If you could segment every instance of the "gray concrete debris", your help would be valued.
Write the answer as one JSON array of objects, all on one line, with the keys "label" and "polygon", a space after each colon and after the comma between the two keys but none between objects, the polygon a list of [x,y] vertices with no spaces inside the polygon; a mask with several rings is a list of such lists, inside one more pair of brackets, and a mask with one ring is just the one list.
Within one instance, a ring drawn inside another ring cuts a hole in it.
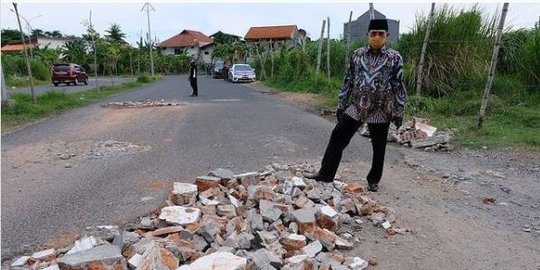
[{"label": "gray concrete debris", "polygon": [[13,261],[12,264],[9,266],[14,267],[23,267],[29,261],[30,257],[31,256],[22,256]]},{"label": "gray concrete debris", "polygon": [[279,219],[282,214],[282,212],[279,208],[275,207],[274,203],[266,200],[263,200],[259,201],[259,207],[263,220],[273,222]]},{"label": "gray concrete debris", "polygon": [[134,108],[153,107],[174,106],[179,106],[184,104],[177,102],[153,101],[126,101],[124,102],[111,102],[105,103],[101,105],[103,107],[120,108],[124,107],[129,108]]},{"label": "gray concrete debris", "polygon": [[54,249],[48,249],[46,250],[45,250],[33,253],[30,257],[34,260],[40,260],[48,258],[55,255],[56,254],[56,250]]},{"label": "gray concrete debris", "polygon": [[143,256],[136,253],[128,260],[128,264],[133,267],[136,268],[141,264],[143,257]]},{"label": "gray concrete debris", "polygon": [[263,268],[269,266],[271,266],[277,269],[280,269],[282,265],[282,261],[280,257],[270,251],[266,249],[260,249],[254,252],[253,259],[258,269],[259,268]]},{"label": "gray concrete debris", "polygon": [[107,241],[111,241],[113,240],[115,236],[120,234],[119,227],[114,225],[107,225],[105,226],[96,226],[88,227],[83,231],[82,236],[88,236],[86,237],[93,236]]},{"label": "gray concrete debris", "polygon": [[313,258],[320,252],[321,252],[323,247],[320,241],[317,240],[312,242],[303,248],[302,249],[303,252],[310,257]]},{"label": "gray concrete debris", "polygon": [[106,265],[112,265],[117,262],[124,259],[119,248],[113,245],[108,244],[95,247],[91,249],[78,252],[71,254],[66,255],[61,258],[57,261],[61,269],[62,268],[72,268],[83,267],[87,264],[94,261],[98,261]]},{"label": "gray concrete debris", "polygon": [[201,210],[197,208],[178,206],[170,206],[168,207],[164,207],[161,212],[159,219],[165,220],[169,223],[177,225],[186,225],[194,223],[199,219]]},{"label": "gray concrete debris", "polygon": [[183,265],[176,269],[179,270],[210,270],[208,269],[217,270],[244,270],[247,263],[247,259],[235,255],[230,253],[224,252],[216,252],[211,254],[204,256],[198,259],[190,265]]}]

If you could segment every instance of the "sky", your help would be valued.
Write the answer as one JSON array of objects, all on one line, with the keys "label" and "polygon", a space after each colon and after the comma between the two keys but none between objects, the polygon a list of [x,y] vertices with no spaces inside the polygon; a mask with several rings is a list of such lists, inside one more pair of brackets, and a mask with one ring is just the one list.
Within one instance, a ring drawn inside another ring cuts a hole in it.
[{"label": "sky", "polygon": [[[350,11],[353,11],[353,21],[370,8],[368,2],[355,1],[343,2],[325,2],[321,0],[315,0],[291,3],[278,0],[271,2],[260,3],[237,0],[232,2],[213,0],[213,2],[177,2],[169,0],[168,2],[150,1],[155,10],[150,13],[151,35],[160,42],[186,29],[200,31],[207,35],[220,31],[244,37],[250,26],[279,25],[294,24],[305,30],[312,39],[317,39],[320,34],[322,20],[330,16],[330,37],[339,39],[343,33],[343,23],[348,22]],[[126,40],[134,45],[140,36],[146,37],[148,26],[146,11],[140,12],[145,2],[132,2],[119,0],[106,2],[102,0],[69,2],[23,1],[18,4],[19,13],[29,21],[31,27],[49,31],[58,30],[65,34],[79,36],[86,31],[83,22],[88,20],[90,11],[92,11],[92,21],[97,31],[102,33],[114,23],[119,24],[126,35]],[[390,19],[400,20],[400,34],[408,32],[414,25],[416,14],[429,14],[431,2],[376,2],[373,7]],[[540,18],[540,0],[529,2],[510,2],[505,26],[517,28],[523,27],[532,28]],[[0,28],[18,29],[17,21],[11,2],[1,0],[0,21]],[[482,2],[478,4],[486,16],[493,16],[502,9],[502,3]],[[451,4],[457,8],[471,7],[474,3]],[[436,8],[442,6],[443,2],[437,2]],[[25,21],[21,20],[24,29],[26,25]]]}]

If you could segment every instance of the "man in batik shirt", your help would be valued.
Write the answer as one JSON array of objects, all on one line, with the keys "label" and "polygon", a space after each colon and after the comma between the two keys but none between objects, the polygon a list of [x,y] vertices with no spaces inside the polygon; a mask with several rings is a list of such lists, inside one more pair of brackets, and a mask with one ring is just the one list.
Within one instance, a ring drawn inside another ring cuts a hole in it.
[{"label": "man in batik shirt", "polygon": [[384,159],[389,126],[392,121],[398,129],[401,125],[407,100],[407,96],[403,81],[403,63],[402,58],[398,52],[385,46],[388,35],[388,24],[386,19],[375,19],[370,21],[368,31],[369,45],[355,50],[350,60],[348,71],[339,94],[339,103],[337,111],[338,122],[332,133],[331,137],[323,158],[319,172],[315,174],[306,174],[305,177],[324,182],[332,182],[337,171],[343,152],[358,129],[363,123],[367,123],[369,130],[373,152],[371,169],[367,176],[368,190],[376,192],[383,173]]}]

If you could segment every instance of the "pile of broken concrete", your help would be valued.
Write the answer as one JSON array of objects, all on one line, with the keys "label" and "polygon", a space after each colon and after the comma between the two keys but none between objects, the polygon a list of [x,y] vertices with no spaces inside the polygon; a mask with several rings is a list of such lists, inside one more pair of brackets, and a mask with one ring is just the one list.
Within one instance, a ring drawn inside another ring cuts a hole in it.
[{"label": "pile of broken concrete", "polygon": [[[389,131],[387,141],[390,142],[396,142],[402,145],[418,149],[422,149],[425,151],[452,151],[454,147],[451,143],[452,136],[452,132],[444,132],[438,131],[436,127],[430,125],[429,119],[417,118],[413,118],[412,120],[405,123],[397,130],[395,128],[392,123]],[[369,136],[369,130],[365,124],[360,131],[359,131],[362,136]]]},{"label": "pile of broken concrete", "polygon": [[[392,227],[395,217],[392,209],[380,205],[371,199],[358,182],[347,183],[336,181],[332,183],[321,183],[303,178],[303,173],[312,171],[310,164],[299,164],[287,166],[275,164],[266,167],[264,171],[238,174],[226,169],[217,169],[204,176],[197,177],[195,184],[175,182],[165,205],[150,216],[141,218],[140,222],[122,230],[115,226],[88,227],[73,245],[62,250],[49,249],[19,258],[11,264],[11,269],[151,269],[174,270],[217,269],[365,269],[369,263],[362,258],[345,256],[340,250],[351,250],[359,240],[357,233],[362,230],[363,219],[368,218],[374,225],[384,228],[388,234],[406,233],[405,229]],[[370,259],[369,264],[375,265],[376,261]]]},{"label": "pile of broken concrete", "polygon": [[183,105],[179,102],[166,102],[163,100],[159,101],[137,101],[115,102],[110,102],[103,104],[102,103],[102,107],[128,107],[132,108],[143,107],[152,107],[173,106],[178,106]]}]

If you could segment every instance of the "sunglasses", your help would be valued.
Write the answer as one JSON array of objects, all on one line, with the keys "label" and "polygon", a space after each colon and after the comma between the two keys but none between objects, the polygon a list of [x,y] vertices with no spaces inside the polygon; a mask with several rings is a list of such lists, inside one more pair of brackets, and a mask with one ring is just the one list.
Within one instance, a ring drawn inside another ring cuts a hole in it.
[{"label": "sunglasses", "polygon": [[380,36],[381,37],[386,37],[387,32],[385,31],[379,31],[373,30],[369,32],[369,36],[372,37]]}]

